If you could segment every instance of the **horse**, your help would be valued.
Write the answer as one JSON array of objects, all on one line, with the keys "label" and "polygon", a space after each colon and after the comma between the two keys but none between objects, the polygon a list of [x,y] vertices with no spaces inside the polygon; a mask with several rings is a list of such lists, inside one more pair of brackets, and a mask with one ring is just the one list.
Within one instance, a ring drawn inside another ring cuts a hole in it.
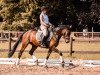
[{"label": "horse", "polygon": [[[18,65],[23,52],[24,52],[25,48],[29,45],[27,44],[31,44],[32,46],[31,51],[30,49],[29,53],[35,61],[36,60],[38,59],[33,55],[34,51],[38,48],[36,47],[40,47],[41,46],[39,41],[36,40],[36,36],[37,30],[36,29],[32,29],[32,30],[27,31],[20,35],[17,40],[12,49],[8,54],[8,56],[9,58],[13,56],[14,52],[15,52],[17,47],[18,47],[19,43],[23,42],[22,43],[22,45],[21,49],[18,54],[18,59],[16,65]],[[71,31],[69,27],[65,26],[60,26],[55,28],[54,28],[52,37],[51,37],[50,41],[47,41],[48,47],[47,48],[49,49],[45,60],[44,63],[45,67],[46,65],[46,63],[49,58],[49,57],[52,52],[53,51],[59,54],[60,56],[60,60],[61,64],[64,64],[63,55],[61,51],[60,51],[56,48],[59,44],[59,42],[62,36],[64,38],[66,43],[69,43],[70,39],[70,37]]]}]

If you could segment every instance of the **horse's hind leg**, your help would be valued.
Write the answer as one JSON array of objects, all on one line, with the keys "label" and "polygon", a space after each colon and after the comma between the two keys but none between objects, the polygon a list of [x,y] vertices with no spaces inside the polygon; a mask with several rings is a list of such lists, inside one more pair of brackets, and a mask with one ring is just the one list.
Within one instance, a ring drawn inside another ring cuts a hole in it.
[{"label": "horse's hind leg", "polygon": [[24,42],[26,43],[22,43],[22,45],[21,49],[18,54],[18,58],[16,62],[16,65],[18,65],[20,61],[20,59],[22,55],[22,54],[29,43],[30,42]]},{"label": "horse's hind leg", "polygon": [[29,53],[32,57],[35,63],[37,60],[37,59],[33,54],[34,52],[37,48],[37,46],[32,45],[32,47],[30,51],[29,52]]}]

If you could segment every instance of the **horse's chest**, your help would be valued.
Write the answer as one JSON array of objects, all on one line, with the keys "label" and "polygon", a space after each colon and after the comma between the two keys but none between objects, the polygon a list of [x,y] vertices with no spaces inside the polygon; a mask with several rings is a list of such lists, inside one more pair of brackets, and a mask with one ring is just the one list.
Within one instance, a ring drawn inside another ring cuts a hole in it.
[{"label": "horse's chest", "polygon": [[56,41],[55,45],[56,47],[60,44],[59,43],[61,36],[56,36]]}]

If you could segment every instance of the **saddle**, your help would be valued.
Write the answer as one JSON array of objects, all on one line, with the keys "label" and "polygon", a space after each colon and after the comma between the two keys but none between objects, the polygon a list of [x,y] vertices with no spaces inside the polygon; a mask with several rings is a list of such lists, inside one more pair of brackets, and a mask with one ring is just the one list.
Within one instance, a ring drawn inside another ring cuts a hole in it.
[{"label": "saddle", "polygon": [[[41,29],[38,29],[37,33],[36,34],[36,40],[40,42],[41,42],[43,37],[43,33]],[[47,37],[46,40],[46,41],[50,41],[51,37],[52,39],[53,33],[53,32],[48,29],[48,33],[49,32]]]}]

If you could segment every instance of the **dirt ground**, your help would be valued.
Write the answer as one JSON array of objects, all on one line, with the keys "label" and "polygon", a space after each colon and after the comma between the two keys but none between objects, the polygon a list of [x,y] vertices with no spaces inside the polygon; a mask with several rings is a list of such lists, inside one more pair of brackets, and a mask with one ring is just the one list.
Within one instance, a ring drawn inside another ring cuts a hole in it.
[{"label": "dirt ground", "polygon": [[46,68],[42,66],[21,66],[7,65],[0,65],[0,75],[100,75],[100,67],[91,68],[83,67],[74,67],[72,66],[63,68],[61,67],[52,67]]}]

